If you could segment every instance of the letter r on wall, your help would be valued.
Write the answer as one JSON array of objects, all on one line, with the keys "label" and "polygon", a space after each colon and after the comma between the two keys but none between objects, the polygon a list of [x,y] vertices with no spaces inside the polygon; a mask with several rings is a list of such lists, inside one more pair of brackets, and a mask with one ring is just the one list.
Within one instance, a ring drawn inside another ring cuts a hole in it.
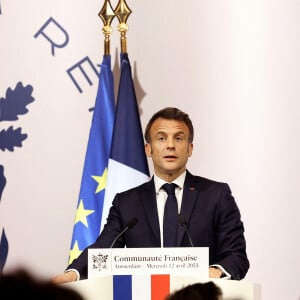
[{"label": "letter r on wall", "polygon": [[[69,40],[69,36],[62,26],[51,17],[46,21],[46,22],[37,32],[34,36],[34,38],[36,38],[41,35],[45,37],[49,42],[51,45],[51,53],[54,57],[55,55],[55,48],[62,48],[66,46],[68,44]],[[57,41],[60,40],[59,42]]]}]

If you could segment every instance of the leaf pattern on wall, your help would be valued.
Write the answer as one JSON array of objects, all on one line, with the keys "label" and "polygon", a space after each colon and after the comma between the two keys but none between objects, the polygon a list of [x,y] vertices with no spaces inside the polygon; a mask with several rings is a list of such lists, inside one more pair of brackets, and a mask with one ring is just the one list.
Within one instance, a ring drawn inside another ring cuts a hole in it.
[{"label": "leaf pattern on wall", "polygon": [[[35,100],[32,96],[33,88],[31,85],[23,86],[22,82],[18,82],[15,89],[8,88],[6,94],[5,98],[0,97],[0,122],[7,121],[5,122],[17,121],[20,115],[24,115],[28,113],[27,106]],[[22,147],[22,142],[27,138],[27,134],[22,132],[22,128],[14,128],[9,123],[8,128],[0,129],[0,150],[4,151],[7,150],[13,152],[16,147]],[[0,274],[2,273],[8,256],[9,245],[7,237],[3,227],[2,232],[0,239]],[[4,166],[0,165],[0,201],[7,181],[4,175]]]},{"label": "leaf pattern on wall", "polygon": [[[19,118],[19,116],[28,113],[27,105],[33,102],[34,98],[32,96],[33,89],[31,85],[23,86],[22,82],[18,82],[15,89],[8,88],[6,94],[6,98],[0,98],[0,122],[5,121],[17,121]],[[22,147],[22,142],[27,138],[27,134],[20,132],[23,130],[20,128],[15,129],[11,126],[7,129],[3,129],[0,133],[0,150],[4,151],[6,150],[10,151],[14,151],[14,147]]]}]

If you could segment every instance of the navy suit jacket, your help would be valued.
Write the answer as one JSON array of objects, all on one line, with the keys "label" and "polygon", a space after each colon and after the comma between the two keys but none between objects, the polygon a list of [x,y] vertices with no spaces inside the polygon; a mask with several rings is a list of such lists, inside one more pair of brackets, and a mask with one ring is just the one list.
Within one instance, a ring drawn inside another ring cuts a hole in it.
[{"label": "navy suit jacket", "polygon": [[[246,252],[246,242],[244,236],[244,228],[239,209],[227,184],[214,181],[198,176],[194,176],[187,171],[182,198],[181,213],[187,221],[187,227],[195,247],[209,247],[209,264],[220,264],[230,274],[232,279],[239,280],[245,277],[249,267],[249,263]],[[134,188],[116,195],[110,209],[106,224],[96,242],[89,248],[109,248],[112,244],[114,239],[126,226],[133,218],[137,218],[138,223],[129,230],[116,241],[114,247],[140,248],[145,247],[161,247],[160,234],[156,197],[153,177],[150,181]],[[67,269],[73,268],[79,271],[81,280],[87,278],[87,248],[82,253]],[[178,223],[177,247],[187,247],[191,246],[183,226]]]}]

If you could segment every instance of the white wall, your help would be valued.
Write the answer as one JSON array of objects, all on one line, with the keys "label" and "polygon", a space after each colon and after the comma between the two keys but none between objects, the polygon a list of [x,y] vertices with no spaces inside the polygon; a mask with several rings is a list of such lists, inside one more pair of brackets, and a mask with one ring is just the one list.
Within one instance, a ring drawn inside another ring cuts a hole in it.
[{"label": "white wall", "polygon": [[[300,206],[297,198],[300,190],[299,161],[300,143],[298,137],[300,127],[299,82],[299,1],[243,1],[239,0],[219,1],[145,1],[127,0],[133,12],[129,19],[128,50],[135,77],[137,95],[139,99],[143,126],[154,112],[165,106],[177,106],[190,114],[195,126],[195,140],[194,153],[188,168],[193,173],[229,183],[240,208],[246,229],[247,247],[251,266],[246,280],[262,283],[263,299],[299,299],[300,249],[299,235],[300,222],[298,217]],[[78,93],[65,70],[87,55],[96,63],[101,63],[103,49],[102,23],[97,15],[102,6],[102,1],[1,1],[0,30],[1,41],[0,74],[0,97],[4,97],[8,87],[14,89],[18,81],[32,85],[35,101],[26,107],[30,111],[15,122],[0,122],[0,131],[12,125],[21,127],[29,135],[21,147],[12,152],[0,151],[0,164],[4,166],[7,183],[0,204],[0,230],[5,229],[10,245],[7,269],[24,264],[45,277],[62,272],[66,266],[81,175],[91,117],[87,110],[94,105],[97,83],[96,75],[89,73],[94,85],[82,82],[83,94]],[[34,39],[34,35],[51,15],[68,31],[70,43],[52,56],[48,42],[41,37]],[[116,19],[113,23],[112,53],[114,59],[119,44]],[[114,7],[117,2],[110,1]]]}]

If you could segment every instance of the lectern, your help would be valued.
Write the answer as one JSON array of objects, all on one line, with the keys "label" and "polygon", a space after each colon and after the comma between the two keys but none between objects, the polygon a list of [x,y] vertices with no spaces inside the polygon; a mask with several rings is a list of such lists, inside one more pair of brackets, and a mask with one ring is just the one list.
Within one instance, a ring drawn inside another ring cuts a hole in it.
[{"label": "lectern", "polygon": [[222,289],[224,300],[261,300],[261,289],[259,284],[243,280],[239,281],[222,279],[210,279],[204,280],[195,276],[188,276],[166,275],[161,274],[157,275],[115,275],[99,277],[63,284],[77,291],[87,300],[164,300],[166,295],[187,285],[199,282],[206,282],[211,280]]},{"label": "lectern", "polygon": [[208,278],[208,247],[178,247],[176,248],[139,248],[89,249],[88,258],[88,279],[65,284],[67,286],[78,291],[87,300],[164,300],[167,295],[190,284],[212,281],[222,289],[224,300],[261,300],[261,292],[260,285],[243,280],[239,281],[223,279],[212,279]]}]

